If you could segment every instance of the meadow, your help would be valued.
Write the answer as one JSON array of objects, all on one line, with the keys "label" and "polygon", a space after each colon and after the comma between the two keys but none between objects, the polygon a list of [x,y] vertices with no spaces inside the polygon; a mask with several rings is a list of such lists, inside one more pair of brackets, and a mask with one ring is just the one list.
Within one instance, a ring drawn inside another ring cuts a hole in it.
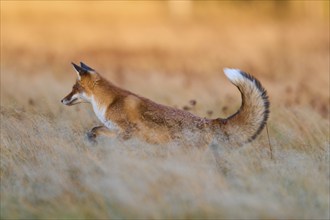
[{"label": "meadow", "polygon": [[[20,2],[1,1],[1,42],[0,179],[0,219],[7,219],[170,219],[271,219],[330,219],[329,118],[329,3],[321,1],[307,5],[303,2],[281,6],[258,2],[248,4],[224,2],[195,3],[133,2]],[[271,104],[271,112],[267,127],[255,141],[240,148],[223,149],[222,145],[201,149],[197,146],[151,145],[135,139],[123,142],[114,138],[100,137],[95,145],[87,141],[85,133],[94,126],[100,125],[90,105],[84,104],[69,107],[61,104],[60,100],[71,91],[76,76],[71,63],[82,61],[94,68],[115,84],[160,103],[188,110],[202,117],[227,117],[237,110],[241,102],[238,90],[227,80],[222,72],[223,67],[239,68],[257,77],[268,91]],[[189,100],[196,100],[196,107],[189,106]]]}]

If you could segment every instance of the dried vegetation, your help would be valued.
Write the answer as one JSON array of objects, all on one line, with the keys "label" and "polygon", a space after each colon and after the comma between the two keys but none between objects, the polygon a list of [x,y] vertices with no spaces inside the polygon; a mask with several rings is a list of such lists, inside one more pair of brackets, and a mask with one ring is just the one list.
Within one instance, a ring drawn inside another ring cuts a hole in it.
[{"label": "dried vegetation", "polygon": [[[182,10],[163,2],[122,3],[110,2],[58,3],[1,1],[1,121],[0,162],[1,192],[0,215],[1,219],[16,218],[143,218],[287,218],[329,219],[329,211],[329,11],[326,2],[314,4],[325,4],[320,13],[300,14],[303,2],[274,7],[271,3],[206,3],[196,2],[193,6],[181,5]],[[90,106],[83,104],[71,107],[62,106],[60,101],[70,90],[75,78],[69,62],[81,60],[89,64],[115,83],[130,90],[164,104],[184,108],[201,116],[212,117],[224,117],[233,113],[240,103],[239,93],[225,78],[221,72],[223,67],[239,68],[255,75],[267,88],[271,101],[271,115],[268,126],[273,156],[271,160],[266,130],[255,142],[238,149],[223,149],[219,145],[202,151],[196,147],[164,146],[148,145],[137,140],[119,142],[114,139],[100,138],[98,144],[92,145],[86,141],[84,134],[88,129],[99,124]],[[311,3],[309,12],[318,8]],[[289,7],[277,11],[275,7]]]}]

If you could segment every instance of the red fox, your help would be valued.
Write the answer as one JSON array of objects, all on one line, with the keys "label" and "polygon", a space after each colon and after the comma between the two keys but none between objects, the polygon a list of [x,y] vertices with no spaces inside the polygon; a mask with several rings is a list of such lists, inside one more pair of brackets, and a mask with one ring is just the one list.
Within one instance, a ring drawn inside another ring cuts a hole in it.
[{"label": "red fox", "polygon": [[231,69],[225,68],[224,72],[228,79],[241,91],[242,103],[240,109],[234,114],[227,118],[221,118],[211,119],[199,117],[189,112],[156,103],[150,100],[118,87],[104,78],[92,68],[81,62],[80,66],[73,63],[72,64],[77,73],[78,78],[75,83],[72,90],[66,97],[61,100],[62,103],[69,106],[83,102],[91,103],[94,111],[98,119],[102,122],[102,126],[94,127],[86,134],[89,140],[94,141],[97,136],[101,134],[108,135],[114,135],[125,141],[135,136],[149,143],[158,144],[167,143],[173,141],[201,146],[209,145],[210,143],[229,144],[236,144],[241,145],[255,139],[265,126],[269,115],[269,100],[266,91],[258,80],[252,76],[237,69]]}]

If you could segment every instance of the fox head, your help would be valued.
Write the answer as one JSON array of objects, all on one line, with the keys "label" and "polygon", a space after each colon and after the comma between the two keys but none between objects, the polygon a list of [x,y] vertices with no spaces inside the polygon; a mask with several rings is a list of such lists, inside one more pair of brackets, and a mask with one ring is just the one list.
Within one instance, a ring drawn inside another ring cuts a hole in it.
[{"label": "fox head", "polygon": [[61,100],[62,103],[69,106],[84,102],[89,102],[91,101],[92,91],[100,77],[95,70],[91,68],[85,64],[81,62],[81,66],[79,66],[74,63],[72,63],[73,66],[76,72],[78,77],[75,84],[74,84],[71,92]]}]

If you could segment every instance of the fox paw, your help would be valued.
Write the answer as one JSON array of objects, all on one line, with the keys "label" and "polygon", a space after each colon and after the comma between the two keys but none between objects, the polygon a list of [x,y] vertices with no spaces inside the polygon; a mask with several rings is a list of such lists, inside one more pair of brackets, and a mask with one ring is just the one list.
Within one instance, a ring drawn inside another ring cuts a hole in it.
[{"label": "fox paw", "polygon": [[94,132],[90,131],[86,133],[87,140],[92,143],[95,144],[97,143],[96,138],[96,134]]}]

